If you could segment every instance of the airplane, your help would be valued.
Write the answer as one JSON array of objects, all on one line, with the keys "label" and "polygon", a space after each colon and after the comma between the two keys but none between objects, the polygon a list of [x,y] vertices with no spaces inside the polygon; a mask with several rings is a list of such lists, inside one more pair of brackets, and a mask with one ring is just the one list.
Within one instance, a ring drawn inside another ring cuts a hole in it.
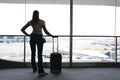
[{"label": "airplane", "polygon": [[[73,56],[72,54],[73,58],[73,59],[82,60],[87,60],[85,61],[90,60],[103,61],[112,62],[115,60],[110,59],[109,56],[102,53],[98,51],[90,50],[83,50],[73,49]],[[68,49],[63,48],[59,50],[59,54],[60,52],[63,56],[64,58],[64,55],[70,55],[69,52],[68,50],[67,52]]]}]

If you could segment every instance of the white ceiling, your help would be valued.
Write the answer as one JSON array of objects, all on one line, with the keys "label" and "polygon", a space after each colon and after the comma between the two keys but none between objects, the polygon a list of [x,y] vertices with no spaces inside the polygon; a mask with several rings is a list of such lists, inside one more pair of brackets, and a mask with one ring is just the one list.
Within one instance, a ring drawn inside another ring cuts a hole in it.
[{"label": "white ceiling", "polygon": [[[0,3],[22,3],[25,4],[23,3],[32,4],[70,4],[70,0],[0,0]],[[86,5],[104,5],[115,6],[116,2],[117,1],[118,4],[116,5],[120,5],[120,0],[77,0],[73,0],[74,5],[75,4]]]}]

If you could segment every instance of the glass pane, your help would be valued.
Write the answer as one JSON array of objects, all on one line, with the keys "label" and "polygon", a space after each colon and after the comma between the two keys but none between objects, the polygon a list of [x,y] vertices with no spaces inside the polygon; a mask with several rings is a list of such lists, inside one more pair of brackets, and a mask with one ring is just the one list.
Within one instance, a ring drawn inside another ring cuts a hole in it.
[{"label": "glass pane", "polygon": [[115,38],[113,37],[74,37],[73,40],[73,62],[115,62]]},{"label": "glass pane", "polygon": [[[102,4],[105,1],[98,0],[98,2],[95,0],[90,1],[88,0],[79,0],[81,1],[77,0],[74,0],[73,11],[73,34],[76,35],[114,35],[115,25],[115,6],[112,6],[111,5],[111,0],[107,0],[108,3]],[[113,1],[113,5],[114,5],[115,1]],[[99,3],[99,1],[103,2],[102,3]],[[78,2],[76,5],[76,1]],[[88,3],[89,5],[86,4]],[[107,4],[109,4],[110,2],[110,5]]]},{"label": "glass pane", "polygon": [[120,36],[120,0],[117,0],[117,4],[116,13],[116,35],[119,36]]},{"label": "glass pane", "polygon": [[1,24],[0,30],[0,34],[3,35],[18,35],[23,34],[21,32],[21,28],[22,28],[25,22],[25,4],[20,4],[6,3],[0,3],[0,12],[1,10],[0,15],[1,13],[0,18],[0,23],[1,21],[0,25]]},{"label": "glass pane", "polygon": [[0,59],[12,61],[23,62],[24,60],[24,46],[23,48],[24,44],[24,37],[22,36],[0,36]]},{"label": "glass pane", "polygon": [[118,37],[117,40],[117,62],[120,62],[120,37]]},{"label": "glass pane", "polygon": [[[70,25],[69,26],[70,22],[69,24],[70,19],[70,11],[69,4],[59,4],[59,1],[58,4],[56,0],[56,4],[48,4],[46,3],[42,4],[42,2],[44,2],[44,0],[42,1],[43,0],[39,1],[37,0],[38,3],[41,3],[41,4],[31,4],[31,0],[27,0],[27,3],[30,3],[26,5],[26,21],[30,21],[32,19],[32,15],[34,10],[38,10],[39,12],[40,19],[44,20],[46,23],[47,30],[52,34],[57,35],[69,35],[70,31],[70,27],[69,29]],[[31,27],[27,30],[30,34],[32,30],[32,29]]]},{"label": "glass pane", "polygon": [[70,54],[69,50],[70,46],[69,45],[70,42],[69,39],[70,41],[69,37],[60,37],[59,40],[59,45],[58,49],[60,54],[62,54],[62,62],[69,62]]}]

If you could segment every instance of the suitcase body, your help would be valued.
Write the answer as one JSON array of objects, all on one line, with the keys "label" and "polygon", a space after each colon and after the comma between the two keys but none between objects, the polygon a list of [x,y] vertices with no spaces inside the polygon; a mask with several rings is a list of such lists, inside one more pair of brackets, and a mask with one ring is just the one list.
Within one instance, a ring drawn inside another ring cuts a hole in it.
[{"label": "suitcase body", "polygon": [[60,73],[61,72],[61,68],[62,58],[60,53],[54,52],[52,54],[51,52],[50,59],[50,71],[53,73]]},{"label": "suitcase body", "polygon": [[[53,51],[50,56],[50,72],[53,73],[60,73],[61,71],[62,60],[62,56],[59,52],[58,54],[58,47],[57,48],[57,52],[54,52],[54,48],[53,46]],[[58,45],[58,43],[56,44]],[[53,42],[54,44],[54,41]]]}]

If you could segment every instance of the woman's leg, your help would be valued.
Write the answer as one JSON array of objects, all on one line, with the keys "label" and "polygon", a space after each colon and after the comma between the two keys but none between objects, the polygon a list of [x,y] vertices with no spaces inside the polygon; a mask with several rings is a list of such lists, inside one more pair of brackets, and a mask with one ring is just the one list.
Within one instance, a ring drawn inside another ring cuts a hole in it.
[{"label": "woman's leg", "polygon": [[34,41],[30,41],[31,53],[31,63],[33,70],[33,72],[36,72],[37,71],[36,60],[35,58],[36,54],[35,55],[36,51],[36,43]]},{"label": "woman's leg", "polygon": [[43,49],[43,43],[39,43],[37,44],[38,52],[38,72],[39,74],[44,72],[43,65],[42,53]]}]

